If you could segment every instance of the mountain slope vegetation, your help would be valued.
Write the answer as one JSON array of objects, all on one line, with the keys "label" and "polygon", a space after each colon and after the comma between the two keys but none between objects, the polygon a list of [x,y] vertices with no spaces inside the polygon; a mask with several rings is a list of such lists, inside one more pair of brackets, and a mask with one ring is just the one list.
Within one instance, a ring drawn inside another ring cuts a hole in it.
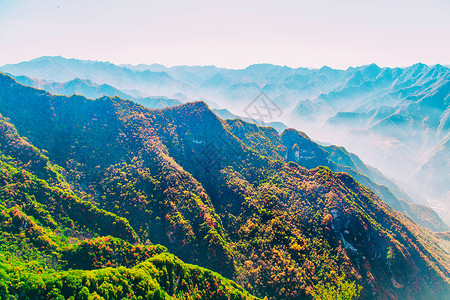
[{"label": "mountain slope vegetation", "polygon": [[[137,97],[144,95],[163,96],[180,99],[207,99],[207,103],[217,102],[217,108],[230,110],[233,114],[253,118],[248,111],[262,91],[279,109],[277,116],[268,114],[259,124],[267,124],[271,122],[281,122],[304,131],[315,140],[321,140],[344,146],[350,151],[398,182],[408,191],[408,196],[413,202],[433,207],[444,219],[448,220],[448,197],[449,175],[438,168],[420,168],[431,150],[440,144],[448,133],[450,68],[438,64],[431,66],[420,63],[400,68],[380,67],[374,64],[338,70],[325,66],[319,69],[297,68],[267,64],[255,64],[242,69],[229,69],[212,66],[181,66],[167,67],[160,65],[115,65],[105,62],[78,60],[59,57],[42,57],[30,61],[1,67],[2,71],[18,76],[23,75],[35,78],[59,82],[51,85],[42,84],[42,88],[53,93],[55,87],[72,80],[91,80],[99,84],[111,85]],[[438,178],[444,185],[428,184],[425,189],[412,178],[417,177]],[[86,90],[84,94],[90,99],[91,94]],[[389,186],[390,191],[396,193],[393,188]]]},{"label": "mountain slope vegetation", "polygon": [[[434,231],[445,231],[449,228],[432,209],[424,206],[413,203],[409,197],[394,183],[372,168],[365,165],[356,155],[349,153],[342,147],[330,146],[322,146],[312,141],[306,134],[293,129],[287,129],[280,135],[273,129],[255,126],[238,120],[227,120],[228,124],[232,127],[232,132],[236,134],[245,144],[256,149],[262,154],[271,156],[275,158],[281,158],[298,163],[300,165],[310,169],[320,166],[326,166],[336,172],[345,172],[351,175],[365,186],[373,190],[382,199],[397,211],[404,212],[420,224]],[[389,190],[392,189],[394,193]]]},{"label": "mountain slope vegetation", "polygon": [[0,208],[1,212],[0,299],[120,299],[178,299],[182,298],[199,299],[251,299],[255,298],[233,282],[209,270],[186,264],[168,252],[164,246],[136,244],[140,239],[126,219],[101,209],[90,201],[82,200],[83,192],[74,193],[71,186],[63,176],[64,169],[49,161],[42,151],[35,147],[19,135],[14,125],[1,116],[0,123],[1,132],[0,145]]},{"label": "mountain slope vegetation", "polygon": [[[3,294],[31,294],[40,289],[42,297],[66,297],[89,294],[106,298],[160,297],[232,299],[252,298],[242,288],[224,277],[231,279],[256,296],[273,299],[350,298],[379,299],[392,298],[419,299],[442,298],[449,295],[449,253],[442,246],[443,237],[434,234],[388,206],[378,195],[346,173],[333,171],[323,165],[309,169],[281,157],[284,145],[273,142],[282,138],[272,129],[264,127],[258,141],[246,138],[248,123],[221,120],[202,101],[160,110],[146,108],[131,101],[106,97],[92,100],[79,96],[57,96],[19,84],[9,76],[0,75],[0,113],[3,119],[3,138],[17,140],[16,144],[2,142],[2,183],[6,192],[2,197],[3,235],[6,247],[4,262],[14,260],[17,268],[2,264]],[[90,220],[115,220],[103,228]],[[73,205],[85,205],[85,210],[76,209],[80,216],[71,213]],[[40,155],[20,155],[20,148]],[[19,247],[29,252],[26,256],[16,253]],[[185,262],[202,266],[187,265],[168,253],[173,253]],[[83,223],[86,210],[94,215]],[[34,206],[39,213],[27,213]],[[267,147],[256,146],[266,141]]]}]

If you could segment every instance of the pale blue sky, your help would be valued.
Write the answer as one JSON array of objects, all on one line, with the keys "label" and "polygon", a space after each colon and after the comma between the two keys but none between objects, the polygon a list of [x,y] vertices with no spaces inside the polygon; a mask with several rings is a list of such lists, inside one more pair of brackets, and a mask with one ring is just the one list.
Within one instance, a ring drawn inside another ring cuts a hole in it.
[{"label": "pale blue sky", "polygon": [[0,65],[15,63],[45,55],[61,55],[65,57],[109,61],[116,63],[159,63],[167,65],[206,65],[211,64],[227,67],[244,67],[250,64],[264,62],[292,66],[319,67],[323,65],[342,68],[375,62],[381,66],[406,66],[417,62],[450,64],[450,0],[411,1],[399,0],[322,0],[308,1],[296,0],[261,1],[230,0],[226,1],[200,0],[121,1],[113,0],[0,0]]}]

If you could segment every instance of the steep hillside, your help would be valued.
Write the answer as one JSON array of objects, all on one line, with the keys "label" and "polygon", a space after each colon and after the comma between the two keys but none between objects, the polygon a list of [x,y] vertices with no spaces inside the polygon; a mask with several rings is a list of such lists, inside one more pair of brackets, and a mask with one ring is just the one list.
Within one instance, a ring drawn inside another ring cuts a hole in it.
[{"label": "steep hillside", "polygon": [[280,136],[273,130],[248,124],[238,120],[227,121],[233,129],[232,131],[245,143],[251,147],[257,149],[260,153],[278,158],[282,157],[288,161],[293,161],[304,167],[311,169],[320,166],[326,166],[336,172],[345,172],[351,175],[362,184],[371,189],[382,199],[392,207],[398,211],[405,213],[418,223],[434,231],[445,231],[449,228],[431,208],[413,203],[409,197],[394,183],[372,168],[367,167],[358,157],[353,154],[349,153],[342,147],[330,146],[325,147],[314,142],[305,134],[292,129],[286,129]]},{"label": "steep hillside", "polygon": [[[217,251],[225,256],[211,257],[210,263],[225,264],[221,270],[231,272],[235,267],[223,258],[231,256],[230,251],[223,242],[223,234],[220,221],[211,206],[207,205],[210,200],[196,180],[167,155],[167,150],[150,126],[148,118],[144,118],[138,113],[145,108],[130,101],[114,100],[106,97],[95,101],[78,96],[67,98],[43,93],[30,88],[25,88],[11,81],[14,85],[12,99],[27,99],[32,102],[22,101],[18,102],[4,97],[0,98],[0,106],[5,116],[9,116],[20,132],[31,140],[38,148],[46,150],[57,165],[65,166],[67,180],[79,190],[84,198],[109,211],[115,211],[122,217],[129,218],[141,239],[169,245],[169,249],[182,258],[195,263],[204,256],[210,247],[217,247]],[[180,238],[183,242],[175,243]],[[16,112],[10,115],[11,109]],[[135,107],[136,111],[129,113]]]},{"label": "steep hillside", "polygon": [[[288,159],[310,168],[322,165],[327,166],[334,171],[341,172],[345,172],[351,175],[362,184],[371,189],[382,199],[392,207],[398,211],[405,213],[418,223],[434,231],[447,231],[449,227],[443,222],[435,211],[428,207],[414,203],[409,196],[402,191],[395,183],[385,177],[379,172],[367,166],[356,156],[349,153],[342,147],[330,146],[326,147],[318,145],[313,142],[305,135],[292,130],[285,130],[281,136],[284,143],[288,150],[287,155]],[[296,143],[299,148],[297,152],[293,149]]]},{"label": "steep hillside", "polygon": [[[297,68],[267,64],[255,64],[242,69],[229,69],[212,66],[181,66],[167,67],[160,65],[115,65],[110,63],[79,60],[59,57],[42,57],[31,61],[0,67],[2,71],[17,75],[24,75],[36,78],[64,82],[79,78],[112,85],[135,97],[164,95],[168,97],[182,94],[188,99],[213,99],[221,109],[227,109],[244,118],[254,118],[248,110],[257,109],[259,114],[265,116],[264,123],[280,122],[307,132],[313,139],[326,141],[343,146],[391,178],[405,182],[418,170],[426,154],[448,134],[450,68],[440,65],[430,66],[420,63],[400,68],[382,68],[374,64],[338,70],[325,66],[319,69]],[[407,187],[416,195],[412,200],[424,205],[431,205],[425,199],[438,200],[446,196],[411,185]],[[257,97],[263,91],[271,104],[277,106],[277,115],[270,114],[270,107],[258,107]],[[89,98],[95,98],[87,92],[83,92]],[[146,106],[160,108],[160,104]],[[52,86],[45,89],[53,93]],[[445,180],[447,187],[450,182]]]},{"label": "steep hillside", "polygon": [[[272,141],[281,139],[274,129],[264,128],[259,141],[244,137],[248,123],[221,121],[202,101],[160,110],[150,110],[130,101],[105,97],[93,101],[80,96],[56,96],[18,84],[12,78],[1,75],[0,80],[0,113],[36,148],[45,153],[51,163],[62,167],[61,173],[74,190],[75,197],[115,216],[128,220],[140,243],[159,243],[185,261],[206,267],[236,281],[253,294],[271,299],[354,298],[360,294],[364,299],[404,298],[409,299],[443,298],[449,295],[449,253],[442,248],[434,235],[385,204],[376,194],[345,173],[336,173],[326,167],[307,169],[294,162],[286,162],[280,154],[285,146]],[[249,296],[238,287],[216,274],[196,276],[203,268],[188,273],[188,265],[177,273],[177,260],[157,254],[145,262],[134,266],[140,259],[161,252],[160,248],[147,250],[126,244],[129,250],[119,252],[137,252],[137,259],[122,257],[124,267],[89,271],[85,276],[97,283],[88,292],[105,292],[103,287],[123,297],[123,289],[142,295],[133,284],[134,272],[154,279],[142,280],[143,285],[152,285],[152,293],[158,289],[157,282],[168,295],[178,295],[174,286],[182,285],[187,294],[204,291],[217,298]],[[100,249],[98,259],[70,263],[70,257],[83,257],[97,246],[81,244],[74,251],[64,251],[61,257],[77,268],[94,269],[99,266],[119,266],[114,260],[114,247],[122,247],[121,241]],[[43,275],[33,275],[38,285],[5,284],[27,293],[40,286],[53,287]],[[79,271],[60,272],[54,276],[64,283],[68,280],[81,289],[88,282],[71,279]],[[113,277],[127,282],[121,291],[111,281]],[[219,286],[227,292],[217,295],[211,292]],[[186,279],[180,280],[177,274],[186,274]],[[63,288],[55,292],[67,295]],[[265,140],[268,147],[258,147]]]},{"label": "steep hillside", "polygon": [[209,270],[186,264],[168,252],[164,246],[137,244],[139,237],[126,219],[101,209],[95,204],[80,199],[73,191],[62,175],[66,170],[50,162],[43,152],[18,135],[14,126],[0,115],[0,267],[0,299],[138,299],[142,297],[149,299],[255,299],[233,282]]}]

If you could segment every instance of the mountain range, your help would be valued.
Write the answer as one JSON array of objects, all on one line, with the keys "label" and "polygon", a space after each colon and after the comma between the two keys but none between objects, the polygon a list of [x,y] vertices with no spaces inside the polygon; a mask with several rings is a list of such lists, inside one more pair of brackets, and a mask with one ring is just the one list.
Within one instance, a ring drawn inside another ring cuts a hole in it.
[{"label": "mountain range", "polygon": [[[183,66],[167,67],[158,64],[146,65],[116,65],[109,63],[52,57],[43,57],[26,62],[3,66],[0,70],[13,74],[18,81],[53,93],[69,95],[79,93],[89,98],[96,98],[101,95],[115,96],[136,101],[141,98],[172,99],[184,102],[202,99],[224,118],[238,118],[261,125],[271,125],[281,131],[290,126],[305,132],[315,141],[322,141],[343,146],[350,152],[357,154],[365,163],[380,170],[385,178],[403,190],[402,199],[434,208],[445,221],[450,225],[450,161],[444,157],[449,150],[445,141],[449,133],[450,69],[441,65],[429,66],[421,64],[400,68],[381,68],[374,64],[342,70],[337,70],[326,66],[319,69],[297,68],[267,64],[252,65],[244,69],[230,69],[211,66]],[[427,163],[433,151],[443,148],[440,160],[435,159],[435,163]],[[142,105],[152,108],[163,108],[151,101]],[[70,88],[81,81],[86,86],[82,89]],[[175,101],[166,106],[179,104]],[[430,181],[438,180],[438,185]],[[95,90],[89,89],[94,84]],[[386,184],[375,180],[379,184]]]},{"label": "mountain range", "polygon": [[[65,95],[70,96],[76,94],[84,96],[91,99],[96,99],[105,96],[109,96],[113,97],[116,96],[136,102],[150,108],[163,108],[178,105],[182,103],[178,100],[165,97],[145,97],[133,96],[123,92],[107,84],[97,84],[90,80],[76,78],[67,82],[59,83],[61,82],[51,82],[43,80],[34,79],[26,76],[15,76],[14,78],[21,84],[44,90],[56,95]],[[132,94],[139,95],[139,91],[132,91]]]},{"label": "mountain range", "polygon": [[[64,96],[25,86],[9,76],[0,73],[0,149],[1,167],[0,194],[2,250],[0,256],[0,292],[3,297],[33,299],[140,298],[251,299],[255,296],[273,299],[383,299],[444,299],[450,295],[450,253],[448,232],[434,233],[413,220],[428,226],[445,226],[434,212],[422,206],[409,203],[406,195],[390,180],[389,188],[374,182],[388,179],[341,147],[324,146],[314,142],[305,133],[288,128],[281,133],[270,127],[263,127],[237,119],[221,120],[203,101],[191,102],[162,109],[151,109],[133,101],[105,96],[93,100],[80,95]],[[433,165],[433,158],[442,154],[438,146],[421,166]]]},{"label": "mountain range", "polygon": [[[366,186],[373,190],[387,203],[397,210],[406,213],[415,221],[433,231],[444,231],[449,228],[436,213],[426,206],[415,204],[410,196],[391,180],[387,178],[377,170],[364,164],[360,158],[341,147],[332,146],[324,147],[310,140],[304,133],[297,136],[296,142],[303,147],[302,153],[307,153],[307,156],[295,157],[290,156],[289,159],[294,161],[305,167],[311,168],[323,165],[328,167],[335,171],[343,171],[349,173]],[[161,97],[136,98],[126,94],[106,84],[98,85],[88,80],[75,79],[65,83],[45,82],[24,76],[16,76],[15,79],[20,83],[42,89],[54,94],[71,95],[78,94],[95,99],[104,96],[116,96],[131,100],[148,108],[164,108],[182,104],[178,100]],[[255,123],[273,127],[281,133],[288,127],[282,123],[276,122],[266,123],[260,120],[256,121],[248,117],[241,117],[233,114],[226,109],[211,109],[215,114],[224,119],[240,119],[251,123]],[[279,145],[272,148],[282,147]]]}]

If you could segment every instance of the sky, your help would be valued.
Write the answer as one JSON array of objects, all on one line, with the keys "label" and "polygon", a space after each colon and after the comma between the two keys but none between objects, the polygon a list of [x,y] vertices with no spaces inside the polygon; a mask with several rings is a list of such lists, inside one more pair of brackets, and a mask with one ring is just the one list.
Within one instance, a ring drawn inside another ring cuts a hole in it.
[{"label": "sky", "polygon": [[405,66],[420,62],[428,64],[450,64],[450,0],[407,1],[401,0],[295,0],[260,1],[254,0],[184,0],[143,1],[127,0],[0,0],[0,65],[16,63],[46,55],[60,55],[64,57],[105,61],[120,64],[159,63],[167,66],[180,65],[213,65],[232,68],[242,68],[255,63],[270,63],[295,67],[320,67],[324,65],[344,69],[348,67],[375,63],[381,66]]}]

